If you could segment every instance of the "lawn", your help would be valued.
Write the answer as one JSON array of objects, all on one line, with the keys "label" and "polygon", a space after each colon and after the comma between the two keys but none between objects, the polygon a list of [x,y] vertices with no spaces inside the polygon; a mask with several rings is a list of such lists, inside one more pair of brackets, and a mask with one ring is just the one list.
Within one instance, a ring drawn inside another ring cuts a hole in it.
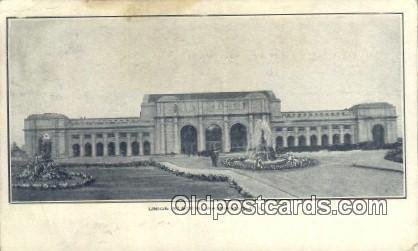
[{"label": "lawn", "polygon": [[74,189],[58,190],[44,190],[12,189],[12,202],[35,201],[63,201],[86,200],[168,200],[177,195],[195,195],[203,199],[207,195],[211,195],[216,198],[241,198],[240,194],[226,182],[211,182],[198,180],[177,176],[152,166],[146,167],[134,167],[100,168],[96,167],[82,168],[67,168],[68,170],[85,172],[95,177],[96,181],[89,186]]}]

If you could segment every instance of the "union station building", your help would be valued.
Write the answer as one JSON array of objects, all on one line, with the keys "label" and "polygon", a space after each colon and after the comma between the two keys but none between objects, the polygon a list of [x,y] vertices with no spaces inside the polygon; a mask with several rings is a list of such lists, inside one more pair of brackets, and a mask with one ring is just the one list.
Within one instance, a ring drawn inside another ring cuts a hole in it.
[{"label": "union station building", "polygon": [[49,113],[29,115],[24,123],[25,150],[30,155],[38,154],[40,136],[47,134],[52,142],[52,155],[56,158],[118,156],[136,156],[158,154],[191,154],[207,150],[217,149],[223,152],[243,151],[256,147],[252,140],[257,120],[267,121],[272,131],[271,143],[276,149],[289,147],[352,144],[363,142],[373,142],[378,146],[395,142],[397,138],[396,110],[393,105],[386,103],[370,103],[358,104],[343,110],[327,110],[286,112],[281,110],[281,102],[272,91],[187,93],[183,94],[157,94],[145,95],[138,116],[132,117],[104,118],[89,118],[73,119],[61,114]]}]

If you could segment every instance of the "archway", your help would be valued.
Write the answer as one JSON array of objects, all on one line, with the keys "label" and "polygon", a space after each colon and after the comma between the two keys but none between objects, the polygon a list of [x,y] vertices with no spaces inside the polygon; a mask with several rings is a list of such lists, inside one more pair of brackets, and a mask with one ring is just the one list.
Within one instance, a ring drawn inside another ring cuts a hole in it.
[{"label": "archway", "polygon": [[104,147],[102,143],[97,143],[96,146],[96,156],[103,156],[104,152]]},{"label": "archway", "polygon": [[340,135],[336,134],[334,134],[332,138],[332,141],[333,145],[339,145],[340,143]]},{"label": "archway", "polygon": [[93,156],[92,155],[92,145],[90,143],[86,143],[84,146],[84,152],[85,152],[84,156],[89,157]]},{"label": "archway", "polygon": [[188,154],[192,154],[197,152],[197,131],[194,127],[190,125],[187,125],[182,128],[180,132],[181,136],[181,153]]},{"label": "archway", "polygon": [[205,131],[206,146],[206,150],[218,150],[222,151],[222,128],[217,125],[210,125]]},{"label": "archway", "polygon": [[294,147],[295,145],[295,138],[293,136],[289,136],[288,138],[287,136],[287,144],[289,148]]},{"label": "archway", "polygon": [[328,146],[329,144],[329,140],[328,135],[322,135],[321,140],[321,145],[324,146]]},{"label": "archway", "polygon": [[80,145],[78,144],[73,144],[72,147],[73,157],[79,157],[80,155]]},{"label": "archway", "polygon": [[315,135],[311,135],[310,138],[310,145],[313,146],[317,146],[318,145],[317,136]]},{"label": "archway", "polygon": [[231,152],[244,151],[247,149],[247,130],[245,126],[239,123],[232,125],[230,132]]},{"label": "archway", "polygon": [[149,141],[144,141],[143,146],[144,155],[150,155],[151,153],[151,145]]},{"label": "archway", "polygon": [[114,142],[110,142],[109,144],[108,142],[108,156],[114,156],[115,154],[115,146]]},{"label": "archway", "polygon": [[276,150],[277,150],[283,147],[284,143],[283,145],[284,141],[283,143],[283,137],[281,136],[277,136],[276,139]]},{"label": "archway", "polygon": [[378,125],[373,126],[372,130],[373,138],[374,145],[379,148],[383,147],[383,146],[385,143],[385,133],[384,128],[382,125],[378,124]]},{"label": "archway", "polygon": [[352,139],[351,134],[348,134],[348,133],[344,135],[344,143],[345,145],[349,145],[352,144]]},{"label": "archway", "polygon": [[298,146],[306,146],[306,137],[302,135],[298,137]]},{"label": "archway", "polygon": [[138,156],[140,151],[140,147],[138,142],[137,141],[133,141],[131,145],[132,153],[133,156]]},{"label": "archway", "polygon": [[127,156],[127,143],[125,142],[120,142],[119,147],[121,157],[122,156]]}]

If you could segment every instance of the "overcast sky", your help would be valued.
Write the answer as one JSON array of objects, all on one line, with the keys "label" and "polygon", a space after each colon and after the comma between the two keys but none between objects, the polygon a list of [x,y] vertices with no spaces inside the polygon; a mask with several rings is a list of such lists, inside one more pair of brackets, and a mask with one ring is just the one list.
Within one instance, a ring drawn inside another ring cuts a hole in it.
[{"label": "overcast sky", "polygon": [[256,90],[260,89],[273,90],[282,101],[282,111],[328,109],[343,109],[362,102],[389,102],[396,106],[398,114],[402,117],[402,52],[401,15],[294,15],[289,16],[235,17],[162,17],[128,18],[42,19],[19,19],[10,21],[9,55],[10,81],[10,118],[11,140],[23,144],[23,132],[24,118],[33,113],[55,112],[64,114],[72,118],[93,117],[139,116],[140,103],[145,93],[160,93]]}]

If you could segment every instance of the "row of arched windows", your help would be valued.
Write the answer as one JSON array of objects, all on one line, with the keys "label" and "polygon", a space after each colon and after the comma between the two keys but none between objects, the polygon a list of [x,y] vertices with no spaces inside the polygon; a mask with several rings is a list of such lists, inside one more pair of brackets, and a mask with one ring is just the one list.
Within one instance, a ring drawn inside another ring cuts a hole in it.
[{"label": "row of arched windows", "polygon": [[[131,152],[132,156],[136,156],[140,155],[140,145],[137,141],[131,142]],[[107,145],[107,156],[116,156],[116,148],[114,142],[109,142]],[[89,157],[93,156],[93,151],[91,142],[84,144],[84,156]],[[104,144],[100,142],[96,144],[96,152],[95,156],[104,156],[105,154]],[[128,151],[127,146],[128,146],[126,142],[120,142],[119,145],[120,156],[127,156]],[[73,157],[81,157],[81,148],[79,144],[73,144],[72,149]],[[151,155],[151,146],[150,142],[146,141],[143,144],[143,155]]]},{"label": "row of arched windows", "polygon": [[[327,134],[321,136],[321,145],[323,146],[327,146],[331,144],[333,145],[337,145],[341,144],[340,135],[335,133],[332,137],[332,141],[330,143],[329,137]],[[298,142],[298,146],[307,146],[307,141],[306,136],[302,135],[298,137],[297,138]],[[287,147],[292,147],[296,146],[296,142],[295,144],[296,138],[293,136],[288,136],[286,140],[287,140]],[[346,133],[348,134],[344,134],[343,139],[343,144],[348,145],[352,144],[352,138],[351,134]],[[319,142],[318,141],[318,137],[315,135],[311,135],[309,139],[310,139],[310,146],[318,146]],[[276,136],[276,148],[285,146],[284,145],[284,140],[282,136],[278,136],[277,138]]]}]

